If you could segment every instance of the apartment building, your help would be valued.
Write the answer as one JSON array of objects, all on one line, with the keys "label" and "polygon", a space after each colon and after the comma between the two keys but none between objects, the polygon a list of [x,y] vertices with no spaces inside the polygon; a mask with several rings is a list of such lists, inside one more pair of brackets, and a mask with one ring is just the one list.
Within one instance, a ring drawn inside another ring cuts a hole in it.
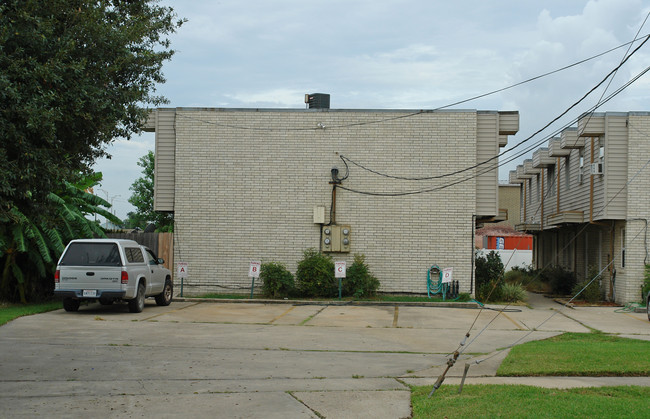
[{"label": "apartment building", "polygon": [[[352,262],[354,253],[363,253],[371,270],[381,283],[380,292],[426,293],[426,275],[430,266],[453,267],[453,279],[460,281],[460,291],[473,293],[473,235],[476,225],[499,220],[497,168],[476,170],[475,165],[497,155],[507,143],[507,136],[518,132],[519,117],[517,112],[462,110],[425,111],[419,110],[340,110],[319,106],[303,109],[163,108],[152,111],[147,128],[156,135],[155,210],[175,213],[174,260],[188,263],[188,277],[185,282],[185,294],[212,292],[248,292],[251,282],[248,276],[250,261],[283,262],[293,273],[306,248],[314,248],[331,254],[335,261]],[[463,167],[471,169],[449,176]]]},{"label": "apartment building", "polygon": [[539,268],[553,265],[562,266],[576,273],[579,280],[588,278],[590,270],[604,270],[600,284],[603,298],[620,303],[640,301],[645,265],[648,261],[647,220],[650,214],[650,176],[648,166],[650,155],[648,136],[650,132],[650,112],[607,112],[582,115],[576,126],[564,129],[559,137],[550,139],[547,147],[538,148],[529,159],[510,173],[510,183],[521,183],[521,222],[516,228],[534,235],[534,265]]}]

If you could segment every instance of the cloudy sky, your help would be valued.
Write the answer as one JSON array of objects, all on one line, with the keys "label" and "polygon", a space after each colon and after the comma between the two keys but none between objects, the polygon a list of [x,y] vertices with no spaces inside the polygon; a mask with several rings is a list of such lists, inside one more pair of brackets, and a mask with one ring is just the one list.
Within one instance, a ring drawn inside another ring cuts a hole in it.
[{"label": "cloudy sky", "polygon": [[[341,109],[433,109],[506,87],[577,62],[632,41],[640,30],[639,36],[650,34],[650,21],[642,26],[650,10],[650,2],[638,0],[563,0],[541,1],[505,0],[457,0],[452,2],[423,0],[220,0],[216,1],[162,0],[188,21],[171,39],[177,55],[163,67],[167,82],[157,90],[169,99],[169,107],[304,108],[304,93],[331,93],[331,107]],[[503,92],[455,106],[459,109],[512,110],[520,111],[520,132],[509,140],[508,148],[528,137],[580,98],[620,63],[628,50],[627,45],[588,62]],[[113,202],[116,214],[123,219],[131,209],[129,186],[142,174],[136,160],[154,148],[154,135],[146,133],[129,141],[117,140],[108,150],[114,158],[98,162],[96,169],[105,175],[99,194]],[[602,95],[613,92],[650,65],[650,41],[619,70],[605,92],[605,84],[552,128],[556,129],[597,104]],[[650,75],[645,75],[597,111],[650,111]],[[514,163],[502,166],[499,178],[507,180],[507,172],[531,152]]]}]

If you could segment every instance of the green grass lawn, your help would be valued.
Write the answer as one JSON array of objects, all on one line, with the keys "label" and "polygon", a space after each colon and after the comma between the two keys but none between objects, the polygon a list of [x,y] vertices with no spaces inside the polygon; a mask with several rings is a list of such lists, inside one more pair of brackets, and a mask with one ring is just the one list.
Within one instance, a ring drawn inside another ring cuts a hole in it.
[{"label": "green grass lawn", "polygon": [[59,300],[55,302],[50,302],[46,303],[22,305],[18,304],[0,304],[0,326],[5,324],[19,317],[60,309],[62,308],[62,304]]},{"label": "green grass lawn", "polygon": [[431,398],[427,398],[432,386],[414,387],[412,391],[413,418],[473,418],[478,417],[531,418],[623,418],[646,417],[650,414],[648,402],[650,398],[650,388],[633,386],[621,387],[582,388],[562,390],[512,385],[464,385],[462,394],[458,395],[458,386],[442,385]]},{"label": "green grass lawn", "polygon": [[508,355],[497,371],[497,375],[502,376],[650,376],[650,341],[621,338],[598,333],[565,333],[548,339],[530,342],[513,347]]},{"label": "green grass lawn", "polygon": [[[528,417],[545,418],[567,417],[622,418],[650,416],[650,388],[631,386],[569,389],[565,390],[539,388],[530,386],[504,385],[473,385],[469,383],[463,387],[463,393],[458,395],[458,386],[443,385],[431,398],[427,397],[433,386],[412,387],[413,418],[438,418],[497,417],[520,418]],[[650,376],[650,342],[605,335],[600,333],[566,333],[546,340],[530,342],[513,347],[497,372],[498,376]]]}]

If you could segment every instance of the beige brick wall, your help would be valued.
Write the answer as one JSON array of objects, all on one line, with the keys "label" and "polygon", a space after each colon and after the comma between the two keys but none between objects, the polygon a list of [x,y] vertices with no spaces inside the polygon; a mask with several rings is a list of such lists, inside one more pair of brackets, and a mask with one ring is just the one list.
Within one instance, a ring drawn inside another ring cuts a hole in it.
[{"label": "beige brick wall", "polygon": [[[616,254],[619,259],[616,263],[617,275],[616,286],[617,300],[625,302],[641,300],[641,289],[643,282],[645,262],[648,256],[647,241],[647,220],[650,216],[650,168],[648,164],[650,157],[650,148],[648,144],[648,137],[650,133],[650,116],[646,113],[631,113],[628,118],[628,165],[627,206],[627,220],[616,232],[617,236],[615,240]],[[621,237],[621,228],[625,228],[625,267],[621,268],[620,254],[622,244]]]},{"label": "beige brick wall", "polygon": [[507,225],[513,228],[517,225],[521,223],[521,185],[512,185],[499,185],[498,191],[499,195],[498,197],[499,209],[507,209],[508,213],[508,220],[496,224],[499,225]]},{"label": "beige brick wall", "polygon": [[[476,164],[476,111],[441,111],[405,117],[409,113],[394,111],[343,111],[178,109],[176,118],[175,225],[175,260],[190,263],[184,292],[191,294],[210,292],[248,292],[250,280],[247,275],[250,260],[284,262],[293,274],[305,248],[319,248],[321,226],[313,223],[313,207],[324,206],[328,223],[331,199],[330,171],[335,165],[343,176],[346,169],[340,158],[340,154],[378,171],[400,176],[436,176]],[[364,253],[371,270],[381,282],[380,291],[426,293],[426,272],[432,264],[454,268],[454,279],[461,280],[461,292],[470,292],[472,245],[472,216],[476,207],[476,182],[472,180],[434,192],[395,197],[377,197],[337,189],[336,222],[352,227],[352,253],[333,255],[335,260],[346,260],[350,265],[354,253]],[[448,178],[418,182],[383,178],[351,165],[349,178],[342,183],[344,187],[369,192],[404,192],[437,187],[467,177],[468,173]],[[326,129],[315,129],[319,123]]]}]

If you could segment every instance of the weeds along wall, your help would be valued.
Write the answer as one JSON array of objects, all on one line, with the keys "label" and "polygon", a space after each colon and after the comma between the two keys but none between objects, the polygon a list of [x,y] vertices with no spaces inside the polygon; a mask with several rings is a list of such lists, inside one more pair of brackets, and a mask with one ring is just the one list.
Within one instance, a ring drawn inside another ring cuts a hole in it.
[{"label": "weeds along wall", "polygon": [[[337,167],[341,178],[347,173],[341,155],[380,172],[406,177],[435,176],[475,165],[477,161],[477,111],[444,111],[414,114],[405,111],[208,109],[178,108],[174,110],[173,185],[173,210],[175,214],[175,260],[189,263],[185,292],[190,295],[211,292],[249,292],[248,266],[251,260],[283,262],[293,274],[305,248],[320,248],[321,224],[314,224],[313,207],[325,207],[325,224],[330,222],[332,198],[331,169]],[[380,280],[382,292],[426,292],[426,273],[430,266],[453,267],[454,280],[460,280],[460,292],[470,292],[472,245],[472,217],[476,212],[477,181],[473,179],[435,192],[391,197],[360,194],[336,188],[336,223],[351,225],[351,252],[332,254],[334,259],[352,263],[354,253],[363,253],[372,272]],[[378,176],[349,163],[349,175],[342,186],[364,192],[395,193],[431,188],[474,176],[475,170],[447,178],[423,181],[399,180]],[[156,178],[169,175],[161,164]],[[495,131],[494,148],[498,153],[498,135]],[[497,187],[495,175],[494,192],[496,200]]]}]

